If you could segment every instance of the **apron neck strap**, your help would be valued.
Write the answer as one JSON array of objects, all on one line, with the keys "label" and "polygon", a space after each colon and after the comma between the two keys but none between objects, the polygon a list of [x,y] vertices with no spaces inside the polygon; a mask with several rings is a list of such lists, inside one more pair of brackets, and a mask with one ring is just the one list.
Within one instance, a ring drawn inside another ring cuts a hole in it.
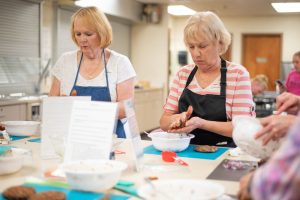
[{"label": "apron neck strap", "polygon": [[83,53],[81,53],[80,61],[77,68],[78,68],[77,71],[74,83],[73,87],[73,89],[75,85],[76,85],[79,73],[81,65],[83,58]]},{"label": "apron neck strap", "polygon": [[196,65],[190,74],[188,78],[186,83],[185,87],[186,89],[191,82],[194,76],[197,71],[198,67]]},{"label": "apron neck strap", "polygon": [[222,96],[226,96],[226,73],[227,71],[226,62],[222,57],[221,59],[221,82],[220,80],[221,94]]},{"label": "apron neck strap", "polygon": [[104,69],[105,69],[106,83],[109,90],[108,74],[107,71],[107,65],[105,53],[105,49],[103,47],[102,51],[103,59]]}]

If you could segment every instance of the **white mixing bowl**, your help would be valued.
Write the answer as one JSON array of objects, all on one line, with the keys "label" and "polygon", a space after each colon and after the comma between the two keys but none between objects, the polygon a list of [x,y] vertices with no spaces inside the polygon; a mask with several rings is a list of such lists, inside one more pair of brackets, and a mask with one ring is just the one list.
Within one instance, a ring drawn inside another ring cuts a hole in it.
[{"label": "white mixing bowl", "polygon": [[0,175],[12,174],[20,170],[22,167],[24,163],[24,159],[27,157],[31,156],[31,152],[30,151],[26,149],[16,148],[11,148],[11,154],[7,155],[1,155],[0,158]]},{"label": "white mixing bowl", "polygon": [[84,191],[103,191],[112,188],[118,181],[121,175],[122,171],[127,168],[127,164],[123,162],[114,160],[82,160],[80,161],[75,161],[63,164],[62,169],[65,173],[67,181],[72,189]]},{"label": "white mixing bowl", "polygon": [[191,139],[194,138],[194,135],[190,134],[166,133],[168,132],[153,132],[148,135],[152,140],[153,145],[157,150],[164,151],[169,151],[178,152],[183,151],[188,148]]},{"label": "white mixing bowl", "polygon": [[16,136],[30,136],[38,133],[40,122],[36,121],[5,121],[0,123],[5,126],[6,131],[9,135]]},{"label": "white mixing bowl", "polygon": [[250,155],[255,157],[257,158],[264,159],[271,156],[275,150],[276,151],[279,148],[283,138],[277,141],[272,141],[274,140],[269,141],[267,145],[262,145],[262,137],[257,139],[255,139],[255,135],[262,127],[259,120],[255,118],[247,116],[237,116],[233,118],[233,139],[236,145],[242,150]]}]

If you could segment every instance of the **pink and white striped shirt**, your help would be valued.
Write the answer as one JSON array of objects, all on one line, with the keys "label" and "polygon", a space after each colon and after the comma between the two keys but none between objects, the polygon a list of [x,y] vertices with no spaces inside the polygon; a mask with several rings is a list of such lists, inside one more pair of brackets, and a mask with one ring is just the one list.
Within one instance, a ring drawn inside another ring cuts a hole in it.
[{"label": "pink and white striped shirt", "polygon": [[[237,115],[242,115],[255,116],[254,105],[251,88],[251,84],[249,74],[247,70],[241,65],[226,61],[227,65],[226,82],[226,111],[228,120],[232,120],[233,117]],[[170,113],[178,113],[178,102],[181,95],[185,87],[188,77],[195,66],[196,65],[192,64],[180,68],[172,82],[169,95],[165,104],[164,107],[165,112]],[[192,81],[187,88],[193,92],[199,94],[204,95],[209,94],[216,95],[220,95],[220,80],[221,76],[215,79],[209,86],[205,88],[201,88],[194,75],[194,77]]]}]

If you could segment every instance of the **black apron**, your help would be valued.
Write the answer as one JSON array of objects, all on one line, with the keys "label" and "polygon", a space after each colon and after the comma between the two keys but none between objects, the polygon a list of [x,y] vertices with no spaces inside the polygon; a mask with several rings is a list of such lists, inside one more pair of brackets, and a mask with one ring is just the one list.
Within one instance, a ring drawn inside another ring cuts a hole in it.
[{"label": "black apron", "polygon": [[[196,116],[206,120],[214,121],[227,122],[226,107],[226,74],[227,70],[226,65],[226,61],[221,58],[221,68],[220,95],[213,95],[209,94],[203,95],[197,94],[191,91],[187,87],[191,82],[198,68],[197,66],[193,69],[187,80],[185,87],[181,96],[179,100],[179,113],[187,111],[189,105],[193,106],[193,112],[191,118]],[[206,130],[200,129],[195,129],[190,133],[196,135],[191,141],[192,144],[205,145],[215,145],[218,143],[222,143],[226,142],[228,144],[224,144],[224,146],[235,146],[231,137],[226,137]]]}]

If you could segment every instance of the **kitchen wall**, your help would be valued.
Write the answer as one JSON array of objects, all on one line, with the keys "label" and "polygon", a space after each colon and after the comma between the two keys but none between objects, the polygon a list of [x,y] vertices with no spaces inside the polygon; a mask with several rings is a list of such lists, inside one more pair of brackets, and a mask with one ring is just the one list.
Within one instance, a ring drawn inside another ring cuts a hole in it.
[{"label": "kitchen wall", "polygon": [[[41,48],[41,55],[45,58],[52,58],[52,66],[56,61],[63,52],[74,50],[77,48],[70,36],[70,19],[72,15],[79,7],[74,6],[73,1],[65,1],[61,0],[57,1],[49,0],[44,0],[42,4],[42,12],[41,17],[42,21],[41,26],[41,41],[42,39]],[[131,25],[134,23],[140,22],[140,15],[142,11],[142,4],[132,0],[112,0],[110,1],[105,1],[101,2],[103,11],[105,12],[108,17],[113,29],[113,42],[110,48],[114,50],[130,57],[131,51]],[[45,92],[49,91],[51,84],[51,79],[48,78],[43,80],[42,89]]]},{"label": "kitchen wall", "polygon": [[162,13],[161,22],[157,24],[141,23],[134,24],[132,28],[132,39],[131,60],[135,68],[138,75],[138,80],[146,80],[150,81],[152,86],[163,87],[167,85],[168,69],[169,64],[168,61],[168,28],[169,18],[166,7],[162,7]]},{"label": "kitchen wall", "polygon": [[[242,34],[247,33],[281,33],[283,36],[282,57],[282,61],[290,61],[291,57],[294,52],[299,51],[300,36],[300,15],[293,15],[287,16],[285,15],[281,17],[222,17],[221,18],[227,28],[233,35],[232,60],[235,62],[241,62],[242,38]],[[188,18],[174,18],[173,20],[172,35],[174,36],[172,42],[176,43],[174,51],[179,49],[184,50],[185,48],[183,41],[183,31],[185,23]]]},{"label": "kitchen wall", "polygon": [[37,87],[38,76],[42,60],[40,60],[39,37],[40,33],[39,28],[39,5],[30,2],[14,0],[6,1],[1,0],[0,3],[0,73],[0,94],[4,94],[21,92],[33,93]]},{"label": "kitchen wall", "polygon": [[[293,53],[300,50],[299,43],[300,45],[300,28],[299,24],[300,20],[300,15],[283,15],[282,16],[260,17],[221,17],[227,28],[233,35],[232,48],[232,62],[242,63],[242,34],[249,33],[278,33],[282,34],[282,54],[281,61],[291,61]],[[171,43],[173,44],[171,47],[171,63],[172,75],[174,75],[174,71],[178,69],[179,65],[177,59],[177,55],[178,51],[186,49],[183,40],[183,31],[187,17],[179,18],[173,18],[172,23],[172,32]],[[190,63],[191,61],[190,57],[189,59]]]},{"label": "kitchen wall", "polygon": [[[150,81],[152,86],[164,87],[166,92],[168,86],[168,74],[170,65],[172,76],[178,68],[177,53],[181,50],[186,50],[182,39],[184,25],[187,18],[169,17],[166,6],[162,6],[162,16],[159,24],[144,23],[140,22],[141,4],[133,0],[113,0],[107,1],[103,0],[103,10],[111,16],[115,16],[123,19],[130,23],[131,31],[128,36],[123,34],[123,28],[115,32],[120,35],[120,38],[129,37],[129,48],[124,49],[128,54],[138,75],[138,80],[146,80]],[[229,30],[233,35],[232,61],[241,63],[241,53],[242,45],[241,37],[243,33],[282,33],[283,37],[282,54],[282,61],[290,61],[292,55],[295,51],[299,50],[298,46],[299,42],[300,28],[299,23],[300,19],[300,15],[283,15],[279,17],[226,17],[222,18]],[[61,4],[56,0],[44,0],[42,4],[41,23],[41,47],[40,51],[43,61],[51,57],[53,63],[56,61],[59,47],[57,43],[58,35],[62,33],[57,32],[58,27],[57,22],[58,19],[57,6],[70,8],[70,5],[65,4]],[[44,88],[43,91],[48,92],[50,83],[48,78],[43,84]],[[117,47],[122,42],[118,42]]]}]

